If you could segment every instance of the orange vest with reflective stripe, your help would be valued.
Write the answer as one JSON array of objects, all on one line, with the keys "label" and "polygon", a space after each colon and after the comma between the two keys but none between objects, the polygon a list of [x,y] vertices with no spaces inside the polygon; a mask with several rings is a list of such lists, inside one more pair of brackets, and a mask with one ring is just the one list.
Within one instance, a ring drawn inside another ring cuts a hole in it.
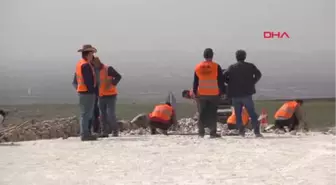
[{"label": "orange vest with reflective stripe", "polygon": [[173,108],[171,106],[164,104],[159,105],[155,106],[154,110],[153,111],[149,116],[151,118],[158,118],[163,120],[168,121],[171,119],[173,111]]},{"label": "orange vest with reflective stripe", "polygon": [[100,71],[100,78],[99,91],[99,95],[100,97],[105,96],[115,95],[117,94],[117,90],[116,86],[113,85],[112,82],[113,77],[112,76],[108,76],[108,66],[102,65],[102,67]]},{"label": "orange vest with reflective stripe", "polygon": [[[87,86],[85,85],[83,76],[82,71],[82,65],[86,64],[87,62],[86,60],[82,59],[77,63],[76,67],[76,71],[77,87],[77,92],[87,92],[88,90]],[[96,86],[95,72],[91,64],[90,66],[93,73],[94,82],[94,86]]]},{"label": "orange vest with reflective stripe", "polygon": [[205,61],[200,63],[196,66],[195,72],[199,79],[198,91],[198,95],[219,95],[219,90],[217,78],[218,76],[218,64],[214,62],[209,61]]},{"label": "orange vest with reflective stripe", "polygon": [[[249,121],[249,115],[245,107],[243,107],[242,116],[243,125],[247,125]],[[234,108],[231,115],[227,120],[227,124],[236,124],[236,116],[234,110]]]},{"label": "orange vest with reflective stripe", "polygon": [[278,110],[275,114],[274,117],[275,119],[282,118],[288,119],[292,117],[296,109],[299,104],[295,101],[291,101],[284,103]]}]

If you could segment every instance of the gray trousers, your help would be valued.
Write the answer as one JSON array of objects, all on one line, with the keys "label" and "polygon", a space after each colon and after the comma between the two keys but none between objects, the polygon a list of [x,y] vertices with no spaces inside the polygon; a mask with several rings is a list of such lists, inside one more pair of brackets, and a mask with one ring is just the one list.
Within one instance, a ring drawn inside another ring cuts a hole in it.
[{"label": "gray trousers", "polygon": [[104,134],[108,134],[112,132],[118,132],[119,130],[119,125],[117,124],[116,115],[116,104],[117,96],[108,96],[104,97],[99,97],[99,103],[100,115],[102,127],[102,131]]},{"label": "gray trousers", "polygon": [[80,116],[80,134],[82,138],[91,134],[89,128],[89,123],[93,116],[94,107],[96,95],[94,94],[79,94],[79,98]]},{"label": "gray trousers", "polygon": [[199,135],[204,135],[205,133],[204,127],[208,127],[210,131],[210,135],[212,135],[216,134],[217,130],[217,112],[219,101],[219,96],[200,96],[202,97],[198,97],[197,101],[199,114],[198,125],[198,131]]}]

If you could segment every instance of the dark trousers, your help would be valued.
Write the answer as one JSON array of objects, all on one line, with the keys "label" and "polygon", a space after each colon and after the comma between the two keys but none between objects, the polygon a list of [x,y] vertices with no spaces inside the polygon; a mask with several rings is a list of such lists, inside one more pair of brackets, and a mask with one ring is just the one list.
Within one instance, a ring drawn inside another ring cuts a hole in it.
[{"label": "dark trousers", "polygon": [[104,134],[108,134],[112,132],[114,134],[118,134],[119,130],[119,126],[117,122],[116,113],[116,105],[117,97],[116,95],[114,96],[99,97],[99,104],[100,114],[102,126],[102,131]]},{"label": "dark trousers", "polygon": [[199,97],[197,101],[198,109],[199,113],[198,126],[198,134],[200,135],[204,135],[205,133],[205,127],[209,128],[210,132],[210,135],[215,135],[217,131],[217,112],[219,100],[219,96],[207,96],[205,97]]},{"label": "dark trousers", "polygon": [[166,131],[172,126],[172,123],[163,123],[155,121],[150,121],[149,124],[151,132],[151,134],[155,134],[156,133],[156,129],[160,129]]},{"label": "dark trousers", "polygon": [[[252,98],[252,96],[245,96],[247,97],[242,97],[232,98],[232,103],[234,107],[235,113],[235,115],[242,115],[242,110],[244,105],[248,113],[251,118],[251,121],[254,131],[255,134],[260,134],[260,130],[259,125],[258,116],[255,110],[254,102]],[[243,131],[244,127],[242,120],[242,116],[236,116],[236,127]]]},{"label": "dark trousers", "polygon": [[239,130],[238,129],[236,125],[237,124],[227,124],[229,130],[237,130],[235,129]]},{"label": "dark trousers", "polygon": [[98,105],[98,97],[96,97],[94,107],[93,117],[94,118],[90,119],[89,124],[89,130],[93,129],[93,132],[98,133],[100,132],[100,121],[99,119],[100,113]]},{"label": "dark trousers", "polygon": [[275,120],[275,128],[281,129],[285,131],[285,132],[287,131],[283,128],[286,127],[284,126],[289,127],[289,131],[296,130],[299,125],[299,121],[296,116],[297,115],[293,114],[292,117],[286,120]]}]

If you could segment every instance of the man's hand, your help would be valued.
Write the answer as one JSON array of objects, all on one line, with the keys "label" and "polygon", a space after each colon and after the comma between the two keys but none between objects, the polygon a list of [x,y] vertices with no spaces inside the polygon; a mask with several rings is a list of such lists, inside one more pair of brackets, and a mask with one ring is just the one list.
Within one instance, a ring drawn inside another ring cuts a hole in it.
[{"label": "man's hand", "polygon": [[222,99],[226,99],[228,97],[224,94],[223,94],[219,97]]}]

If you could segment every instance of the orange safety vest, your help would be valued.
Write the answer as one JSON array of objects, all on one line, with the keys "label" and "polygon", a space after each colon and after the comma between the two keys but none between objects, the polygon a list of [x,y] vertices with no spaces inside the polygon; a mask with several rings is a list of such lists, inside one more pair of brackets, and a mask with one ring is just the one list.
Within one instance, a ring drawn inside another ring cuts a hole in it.
[{"label": "orange safety vest", "polygon": [[105,96],[115,95],[117,94],[117,90],[116,86],[111,83],[113,78],[112,76],[108,76],[108,66],[102,65],[102,68],[100,70],[100,78],[99,91],[99,95],[100,97]]},{"label": "orange safety vest", "polygon": [[[86,64],[87,62],[86,60],[82,59],[77,63],[76,67],[76,71],[77,87],[77,92],[87,92],[88,90],[87,86],[85,85],[83,76],[82,71],[82,65]],[[95,88],[96,86],[95,72],[93,66],[90,64],[91,69],[93,73],[94,83]]]},{"label": "orange safety vest", "polygon": [[159,105],[155,106],[155,107],[152,113],[150,113],[149,117],[152,118],[157,118],[161,119],[165,121],[169,121],[171,118],[173,112],[173,108],[171,106],[164,104]]},{"label": "orange safety vest", "polygon": [[296,101],[291,101],[284,103],[278,110],[275,114],[274,117],[275,119],[282,118],[288,119],[292,117],[296,109],[299,105]]},{"label": "orange safety vest", "polygon": [[205,61],[198,64],[195,69],[195,72],[199,79],[198,91],[198,95],[219,95],[219,90],[217,78],[218,76],[218,64],[214,62],[206,61]]},{"label": "orange safety vest", "polygon": [[[242,116],[243,125],[247,125],[249,121],[249,115],[245,107],[243,107]],[[227,123],[228,124],[236,124],[236,118],[235,111],[233,110],[231,115],[230,116],[229,118],[228,116]]]}]

